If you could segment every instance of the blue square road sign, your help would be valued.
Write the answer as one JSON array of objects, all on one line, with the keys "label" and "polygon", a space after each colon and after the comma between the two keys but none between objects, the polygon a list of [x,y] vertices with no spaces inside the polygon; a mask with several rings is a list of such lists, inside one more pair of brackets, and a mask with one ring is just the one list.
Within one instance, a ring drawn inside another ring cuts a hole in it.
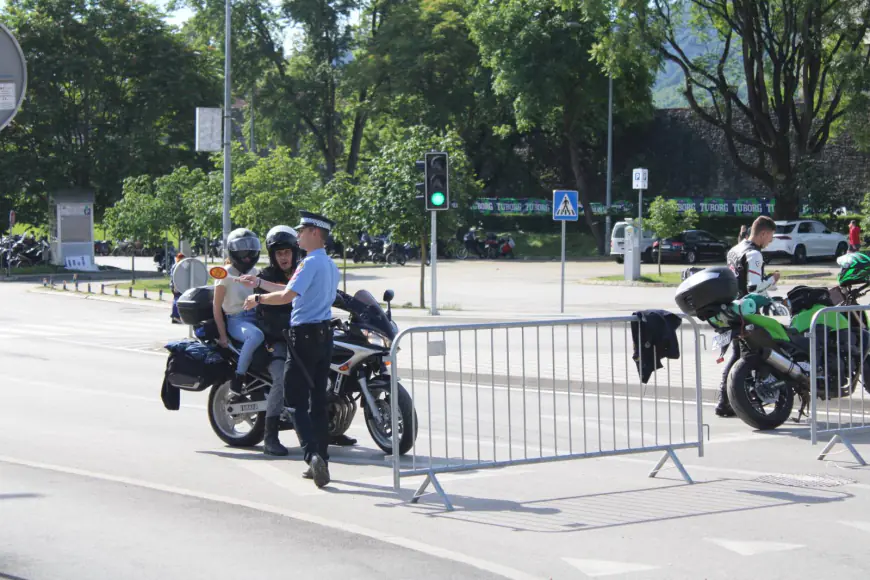
[{"label": "blue square road sign", "polygon": [[553,195],[553,220],[558,221],[578,221],[579,215],[578,192],[567,190],[554,190]]}]

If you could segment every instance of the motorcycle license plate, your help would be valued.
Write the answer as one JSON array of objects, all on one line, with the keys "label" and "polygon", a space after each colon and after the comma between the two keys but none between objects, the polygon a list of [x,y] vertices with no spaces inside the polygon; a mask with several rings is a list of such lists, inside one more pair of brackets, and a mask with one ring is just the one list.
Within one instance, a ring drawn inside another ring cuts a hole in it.
[{"label": "motorcycle license plate", "polygon": [[719,350],[730,344],[731,340],[731,330],[725,332],[717,334],[712,341],[712,350]]}]

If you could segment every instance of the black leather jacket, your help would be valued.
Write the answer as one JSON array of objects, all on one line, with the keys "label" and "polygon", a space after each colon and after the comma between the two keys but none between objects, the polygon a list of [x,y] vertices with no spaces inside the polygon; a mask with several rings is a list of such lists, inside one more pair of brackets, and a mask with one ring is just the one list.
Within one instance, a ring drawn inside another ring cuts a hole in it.
[{"label": "black leather jacket", "polygon": [[[285,305],[269,305],[261,304],[257,306],[257,313],[258,325],[264,333],[267,342],[284,341],[283,331],[289,328],[290,315],[292,310],[292,302]],[[260,271],[258,277],[264,280],[278,284],[286,284],[290,281],[288,275],[276,267],[268,266]],[[269,291],[256,287],[253,292],[261,294],[269,293]]]}]

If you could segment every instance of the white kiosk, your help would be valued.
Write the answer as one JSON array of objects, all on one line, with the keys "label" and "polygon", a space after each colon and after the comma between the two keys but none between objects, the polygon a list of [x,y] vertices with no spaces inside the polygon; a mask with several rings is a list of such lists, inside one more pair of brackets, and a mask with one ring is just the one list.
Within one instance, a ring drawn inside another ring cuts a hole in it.
[{"label": "white kiosk", "polygon": [[98,271],[94,258],[94,191],[79,189],[68,189],[55,192],[49,195],[49,237],[53,264],[71,269],[90,271]]},{"label": "white kiosk", "polygon": [[625,229],[624,279],[628,281],[634,281],[640,279],[641,250],[640,245],[641,237],[641,233],[635,224],[631,223]]}]

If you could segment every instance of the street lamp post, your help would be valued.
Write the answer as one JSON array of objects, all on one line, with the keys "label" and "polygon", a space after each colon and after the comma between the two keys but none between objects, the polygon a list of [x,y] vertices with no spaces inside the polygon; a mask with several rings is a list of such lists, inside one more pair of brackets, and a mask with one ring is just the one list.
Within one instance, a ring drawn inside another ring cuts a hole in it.
[{"label": "street lamp post", "polygon": [[607,254],[609,254],[609,243],[612,224],[610,211],[612,200],[612,146],[613,110],[613,79],[612,74],[608,73],[608,126],[607,149],[607,167],[606,184],[605,233],[604,241]]},{"label": "street lamp post", "polygon": [[226,257],[227,239],[231,229],[230,213],[231,193],[231,180],[232,176],[231,165],[231,140],[232,135],[231,100],[231,0],[225,0],[225,67],[224,90],[224,140],[223,144],[224,152],[223,197],[222,227],[223,231],[223,244],[224,254]]}]

